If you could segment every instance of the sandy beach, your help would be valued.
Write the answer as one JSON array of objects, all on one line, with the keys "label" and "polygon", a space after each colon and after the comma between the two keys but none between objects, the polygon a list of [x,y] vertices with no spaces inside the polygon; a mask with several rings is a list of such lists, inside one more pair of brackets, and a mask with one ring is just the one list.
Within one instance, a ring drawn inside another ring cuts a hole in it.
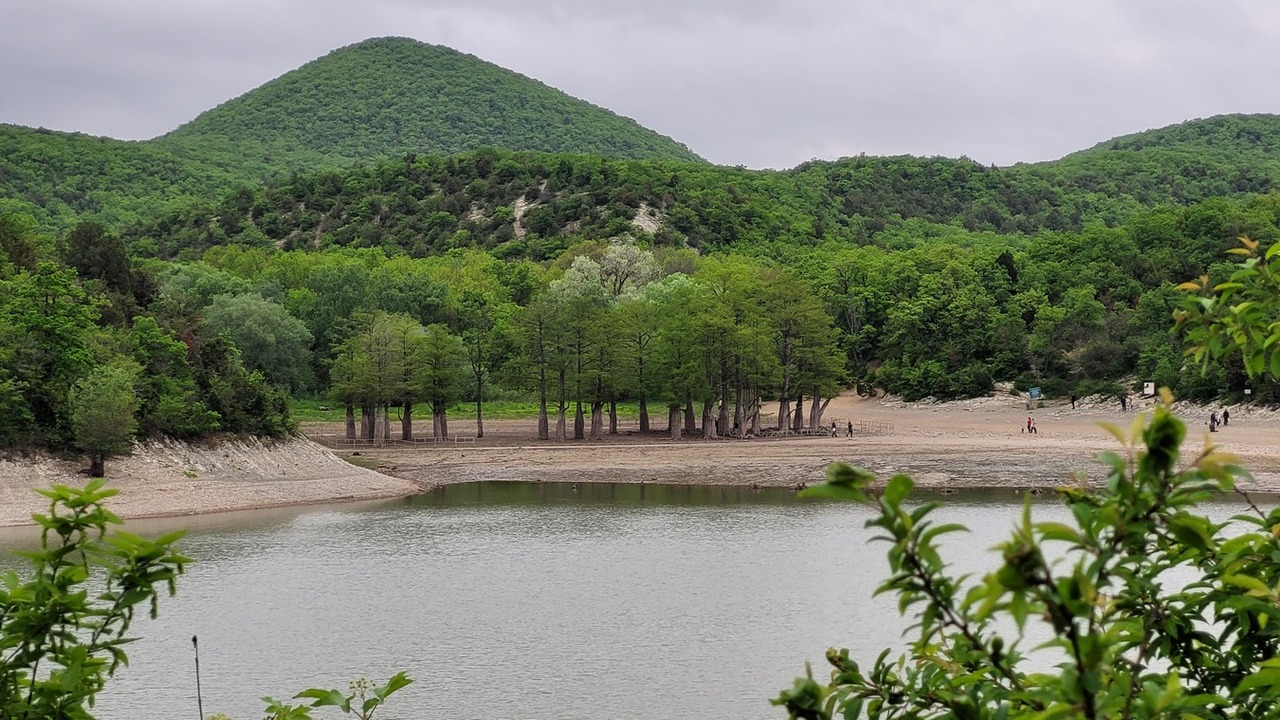
[{"label": "sandy beach", "polygon": [[[634,417],[620,424],[620,433],[595,441],[537,441],[535,420],[486,420],[484,438],[474,442],[351,448],[335,441],[342,431],[340,423],[305,426],[302,432],[328,446],[302,438],[279,442],[145,443],[132,456],[108,461],[108,479],[120,492],[110,507],[125,518],[161,517],[407,496],[447,484],[487,480],[727,484],[794,487],[819,481],[827,464],[844,460],[886,477],[903,471],[924,488],[1008,488],[1012,491],[1059,486],[1080,477],[1096,481],[1104,474],[1094,458],[1100,451],[1125,451],[1099,423],[1110,422],[1127,428],[1150,401],[1139,401],[1125,413],[1115,401],[1050,402],[1029,412],[1024,400],[1006,393],[950,403],[903,403],[888,398],[866,399],[850,394],[833,400],[823,418],[843,429],[850,420],[883,424],[882,433],[834,436],[672,441],[662,433],[639,434]],[[1187,455],[1195,454],[1209,438],[1254,474],[1253,490],[1280,493],[1280,413],[1231,406],[1231,424],[1210,436],[1206,422],[1210,408],[1180,405],[1176,409],[1189,425]],[[45,501],[30,489],[54,483],[83,484],[84,460],[38,457],[0,460],[0,526],[28,524]],[[464,437],[476,434],[473,420],[451,417],[450,433]],[[1037,434],[1024,432],[1028,414],[1036,420]]]},{"label": "sandy beach", "polygon": [[[632,429],[597,441],[537,442],[532,421],[485,421],[486,436],[474,445],[415,448],[393,447],[359,450],[363,458],[376,458],[384,472],[431,487],[453,483],[486,480],[685,483],[796,486],[820,480],[828,463],[842,461],[861,466],[883,477],[902,472],[911,475],[919,486],[939,488],[1045,488],[1063,485],[1078,476],[1100,481],[1104,472],[1095,458],[1100,451],[1126,451],[1100,424],[1113,423],[1127,430],[1139,413],[1153,403],[1139,401],[1125,413],[1116,401],[1083,401],[1073,410],[1068,402],[1054,402],[1028,412],[1024,400],[1007,394],[947,403],[905,403],[882,399],[863,399],[851,394],[834,399],[824,415],[825,425],[835,420],[840,436],[671,441],[660,434],[642,435]],[[1254,490],[1280,492],[1280,414],[1233,407],[1231,425],[1210,435],[1207,424],[1209,408],[1186,406],[1178,408],[1188,426],[1187,454],[1199,451],[1210,437],[1221,451],[1235,455],[1255,476]],[[843,430],[850,419],[891,425],[892,431],[845,438]],[[1024,432],[1027,416],[1034,417],[1038,433]],[[450,425],[455,433],[468,434],[474,424]],[[348,456],[352,451],[335,446],[335,452]],[[313,428],[337,433],[340,429]]]}]

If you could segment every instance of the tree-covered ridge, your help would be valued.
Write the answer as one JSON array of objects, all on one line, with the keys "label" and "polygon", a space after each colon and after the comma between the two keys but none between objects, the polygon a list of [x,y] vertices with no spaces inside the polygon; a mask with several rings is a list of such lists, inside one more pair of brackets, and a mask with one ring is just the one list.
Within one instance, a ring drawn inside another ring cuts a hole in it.
[{"label": "tree-covered ridge", "polygon": [[[651,235],[656,244],[701,249],[786,249],[832,242],[902,249],[941,239],[968,245],[990,235],[1032,235],[1048,232],[1080,232],[1091,226],[1115,227],[1154,205],[1188,205],[1211,198],[1266,193],[1276,186],[1280,173],[1209,162],[1188,153],[1159,166],[1125,164],[1108,170],[1106,157],[1076,165],[993,168],[965,159],[898,157],[855,157],[832,162],[810,162],[790,171],[757,171],[681,162],[610,161],[595,157],[485,149],[448,157],[418,156],[345,170],[297,175],[258,187],[244,187],[213,204],[174,211],[128,233],[138,251],[172,257],[197,255],[208,247],[228,243],[289,248],[380,247],[417,256],[437,254],[456,247],[479,247],[503,257],[552,258],[577,240]],[[1253,180],[1238,182],[1241,172]]]},{"label": "tree-covered ridge", "polygon": [[[113,228],[135,223],[171,207],[185,206],[204,198],[215,197],[240,183],[260,181],[276,171],[267,165],[268,158],[211,141],[199,146],[148,141],[130,141],[0,124],[0,194],[7,206],[34,217],[46,229],[66,232],[82,219],[91,219]],[[285,171],[323,166],[323,158],[313,157],[294,165],[282,162],[276,166]]]},{"label": "tree-covered ridge", "polygon": [[350,160],[398,156],[405,153],[449,154],[491,146],[522,150],[592,154],[610,158],[700,160],[689,148],[627,119],[521,75],[451,49],[404,38],[378,38],[341,48],[205,113],[165,136],[165,140],[185,143],[215,137],[238,143],[249,141],[288,155],[299,149]]},{"label": "tree-covered ridge", "polygon": [[1112,151],[1163,149],[1194,149],[1241,155],[1265,156],[1280,160],[1280,116],[1272,114],[1227,114],[1188,121],[1164,127],[1121,136],[1100,143],[1092,148],[1068,155],[1074,157]]}]

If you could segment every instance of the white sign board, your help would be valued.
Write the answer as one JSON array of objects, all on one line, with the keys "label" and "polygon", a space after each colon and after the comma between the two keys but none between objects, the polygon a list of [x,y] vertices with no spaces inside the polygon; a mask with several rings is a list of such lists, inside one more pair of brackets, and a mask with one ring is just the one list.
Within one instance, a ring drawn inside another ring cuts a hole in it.
[{"label": "white sign board", "polygon": [[1155,393],[1155,383],[1151,381],[1144,382],[1143,392],[1144,396],[1153,396]]}]

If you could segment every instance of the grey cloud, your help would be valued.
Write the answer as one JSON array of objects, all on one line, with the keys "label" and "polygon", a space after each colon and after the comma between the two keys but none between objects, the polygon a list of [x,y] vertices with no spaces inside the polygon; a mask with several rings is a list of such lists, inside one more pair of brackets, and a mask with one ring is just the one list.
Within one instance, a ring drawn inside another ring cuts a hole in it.
[{"label": "grey cloud", "polygon": [[967,155],[981,162],[1004,164],[1055,158],[1120,134],[1223,112],[1280,112],[1270,68],[1280,67],[1280,12],[1266,0],[1191,1],[923,0],[746,0],[603,2],[599,0],[461,0],[409,1],[272,0],[182,3],[147,0],[107,4],[96,0],[18,0],[0,27],[0,72],[6,79],[0,98],[0,121],[131,138],[153,137],[330,50],[373,36],[402,35],[457,48],[629,117],[679,140],[717,163],[786,168],[811,158],[857,154]]}]

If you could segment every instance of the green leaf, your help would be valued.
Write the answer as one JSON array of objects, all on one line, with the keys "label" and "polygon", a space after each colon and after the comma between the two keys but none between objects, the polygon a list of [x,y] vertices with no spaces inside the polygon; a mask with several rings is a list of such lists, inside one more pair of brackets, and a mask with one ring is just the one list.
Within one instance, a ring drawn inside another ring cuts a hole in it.
[{"label": "green leaf", "polygon": [[1271,590],[1268,586],[1259,579],[1249,576],[1237,574],[1229,574],[1222,577],[1224,583],[1250,590],[1254,590],[1269,594]]},{"label": "green leaf", "polygon": [[1207,527],[1207,521],[1203,518],[1185,515],[1179,515],[1169,519],[1169,529],[1182,544],[1203,552],[1208,551],[1212,543]]},{"label": "green leaf", "polygon": [[862,489],[874,480],[875,475],[862,468],[851,466],[845,463],[837,462],[829,465],[825,472],[828,483],[835,485]]},{"label": "green leaf", "polygon": [[313,699],[312,707],[335,706],[346,712],[350,712],[350,697],[335,689],[312,688],[298,693],[293,698],[298,699]]},{"label": "green leaf", "polygon": [[841,484],[834,484],[826,482],[811,486],[800,491],[796,496],[805,499],[828,499],[864,503],[869,499],[862,490]]},{"label": "green leaf", "polygon": [[906,475],[899,474],[890,479],[885,489],[884,496],[885,501],[891,506],[897,507],[909,494],[914,486],[913,481]]},{"label": "green leaf", "polygon": [[1056,522],[1041,522],[1035,524],[1035,527],[1040,533],[1045,540],[1058,540],[1076,543],[1081,541],[1078,531],[1074,528],[1065,524]]},{"label": "green leaf", "polygon": [[947,523],[929,529],[920,535],[922,542],[928,542],[941,535],[956,532],[969,532],[969,529],[964,525],[956,523]]}]

